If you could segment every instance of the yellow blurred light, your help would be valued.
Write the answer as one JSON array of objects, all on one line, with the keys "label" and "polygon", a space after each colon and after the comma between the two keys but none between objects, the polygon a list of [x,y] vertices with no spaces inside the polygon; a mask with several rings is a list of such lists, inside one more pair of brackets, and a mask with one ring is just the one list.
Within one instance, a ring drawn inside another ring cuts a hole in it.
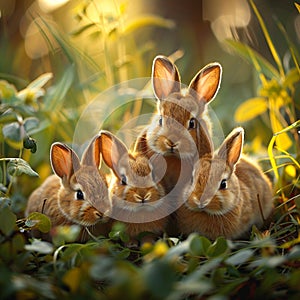
[{"label": "yellow blurred light", "polygon": [[70,1],[68,0],[38,0],[39,7],[42,8],[40,9],[46,13],[49,13],[53,11],[62,6],[68,2]]}]

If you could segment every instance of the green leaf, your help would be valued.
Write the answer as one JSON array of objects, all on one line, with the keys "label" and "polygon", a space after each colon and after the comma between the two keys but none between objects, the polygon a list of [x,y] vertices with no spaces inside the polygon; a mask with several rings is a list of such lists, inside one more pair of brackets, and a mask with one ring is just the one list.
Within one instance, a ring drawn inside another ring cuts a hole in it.
[{"label": "green leaf", "polygon": [[35,239],[34,238],[31,244],[29,244],[25,245],[25,249],[28,251],[32,251],[37,252],[43,254],[48,254],[52,253],[54,249],[52,244],[48,243],[49,242],[42,241]]},{"label": "green leaf", "polygon": [[206,237],[200,236],[197,236],[193,237],[190,243],[190,250],[193,255],[200,256],[207,256],[208,250],[211,245],[211,243]]},{"label": "green leaf", "polygon": [[10,123],[18,120],[18,116],[17,113],[11,110],[7,110],[7,111],[1,114],[0,117],[0,122],[1,124]]},{"label": "green leaf", "polygon": [[17,91],[14,85],[11,84],[4,80],[0,80],[0,99],[3,99],[8,100],[15,96],[17,92]]},{"label": "green leaf", "polygon": [[19,123],[17,122],[13,122],[13,123],[6,125],[2,128],[2,132],[5,139],[9,139],[15,142],[19,142],[23,140],[23,136],[21,133],[21,127]]},{"label": "green leaf", "polygon": [[228,248],[227,240],[223,237],[218,237],[214,243],[210,245],[208,249],[207,250],[207,255],[210,257],[216,257],[224,254],[228,251],[229,247]]},{"label": "green leaf", "polygon": [[19,176],[23,174],[27,174],[27,175],[36,177],[40,176],[35,172],[26,161],[20,158],[11,158],[8,164],[7,165],[7,169],[8,173],[12,176]]},{"label": "green leaf", "polygon": [[45,215],[41,213],[37,212],[33,212],[29,214],[29,215],[26,219],[25,224],[26,226],[31,227],[37,229],[43,233],[46,233],[50,231],[52,225],[51,224],[51,220]]},{"label": "green leaf", "polygon": [[9,236],[14,230],[16,226],[16,222],[17,218],[15,214],[14,215],[9,207],[5,207],[0,210],[0,230],[4,235]]},{"label": "green leaf", "polygon": [[260,69],[261,70],[256,70],[260,73],[261,72],[270,78],[275,78],[280,81],[280,75],[278,71],[274,68],[272,64],[271,64],[262,56],[252,48],[238,41],[232,40],[226,40],[225,43],[233,50],[243,58],[254,65],[255,67],[254,58],[259,65]]},{"label": "green leaf", "polygon": [[39,121],[38,119],[34,117],[29,117],[31,118],[26,118],[24,121],[24,125],[25,131],[28,133],[26,134],[30,134],[32,130],[36,129],[39,125]]},{"label": "green leaf", "polygon": [[237,109],[234,116],[236,122],[245,122],[253,119],[258,116],[267,111],[268,107],[266,99],[264,98],[258,97],[254,97],[256,98],[251,98],[243,102]]}]

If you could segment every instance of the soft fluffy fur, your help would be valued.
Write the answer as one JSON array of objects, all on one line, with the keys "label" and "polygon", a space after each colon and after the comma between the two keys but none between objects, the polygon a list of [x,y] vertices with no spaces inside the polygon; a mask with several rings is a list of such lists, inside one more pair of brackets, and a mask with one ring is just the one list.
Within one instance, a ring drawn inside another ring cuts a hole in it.
[{"label": "soft fluffy fur", "polygon": [[[185,182],[186,174],[190,173],[195,155],[197,158],[198,143],[197,128],[201,119],[209,132],[211,129],[211,123],[206,112],[206,106],[216,95],[220,86],[222,69],[219,63],[212,63],[201,69],[191,81],[189,87],[183,90],[181,89],[180,76],[176,66],[167,58],[163,56],[158,56],[153,60],[152,76],[152,80],[154,92],[157,99],[157,114],[153,119],[151,123],[145,130],[138,139],[135,146],[135,150],[149,157],[155,153],[163,155],[166,160],[167,168],[166,174],[162,181],[167,193],[169,193],[177,182],[182,186]],[[190,128],[190,122],[193,118],[195,122],[195,128]],[[183,171],[183,176],[179,178]]]},{"label": "soft fluffy fur", "polygon": [[155,167],[159,165],[157,161],[152,163],[146,156],[129,153],[126,147],[117,137],[106,131],[101,131],[102,143],[102,151],[103,159],[107,165],[112,170],[110,178],[109,190],[113,208],[112,213],[112,218],[123,222],[126,226],[126,230],[130,237],[133,243],[140,233],[145,232],[150,232],[159,235],[164,232],[168,218],[170,207],[168,207],[168,201],[165,197],[165,191],[162,185],[156,181],[156,176],[159,176],[159,171]]},{"label": "soft fluffy fur", "polygon": [[[187,199],[184,205],[176,212],[176,216],[180,232],[186,235],[192,232],[197,232],[206,236],[211,239],[221,236],[231,239],[242,237],[249,231],[252,225],[261,227],[272,211],[273,204],[271,184],[269,180],[263,173],[256,164],[244,157],[240,158],[243,144],[243,128],[237,128],[227,137],[221,147],[214,155],[211,147],[211,143],[208,138],[202,140],[203,149],[207,149],[207,153],[200,158],[195,168],[193,176],[194,180],[192,184],[187,186],[184,192],[184,197]],[[227,187],[223,189],[219,187],[224,178],[227,182]]]},{"label": "soft fluffy fur", "polygon": [[[55,174],[48,177],[43,184],[32,193],[29,198],[25,214],[28,215],[32,212],[38,212],[43,213],[50,218],[53,226],[77,224],[84,227],[90,227],[89,230],[96,234],[105,233],[104,225],[98,223],[106,221],[105,213],[110,210],[110,202],[108,196],[108,190],[105,178],[98,170],[100,163],[100,136],[96,136],[92,141],[83,155],[81,162],[75,152],[64,144],[58,143],[54,143],[51,148],[50,155],[52,167]],[[85,199],[77,199],[77,194],[78,190],[82,191]],[[82,241],[86,240],[88,236],[81,235],[79,239]],[[48,234],[45,238],[49,239],[51,238]]]}]

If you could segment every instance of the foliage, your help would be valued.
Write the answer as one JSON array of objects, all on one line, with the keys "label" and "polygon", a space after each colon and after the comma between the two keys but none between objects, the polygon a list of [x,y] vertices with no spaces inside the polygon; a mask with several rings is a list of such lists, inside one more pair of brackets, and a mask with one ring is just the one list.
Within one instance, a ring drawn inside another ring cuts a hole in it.
[{"label": "foliage", "polygon": [[[11,82],[0,80],[0,139],[1,143],[0,174],[0,279],[1,299],[180,299],[285,299],[298,299],[300,294],[299,280],[300,274],[300,238],[299,159],[298,138],[294,131],[300,126],[296,118],[295,86],[299,83],[298,50],[288,42],[295,66],[287,71],[283,70],[277,52],[258,12],[251,1],[260,22],[276,63],[277,69],[251,47],[235,41],[227,42],[252,63],[262,81],[258,96],[243,103],[236,113],[238,121],[247,121],[267,113],[273,136],[268,147],[271,169],[274,174],[278,192],[276,196],[274,215],[269,226],[260,231],[253,226],[250,240],[232,241],[220,237],[213,242],[197,234],[191,234],[188,238],[174,237],[163,237],[154,244],[145,244],[138,248],[127,247],[128,238],[121,223],[117,224],[107,237],[94,237],[86,244],[73,243],[78,234],[78,226],[63,226],[53,233],[53,243],[31,238],[29,234],[32,229],[43,233],[51,231],[51,222],[45,215],[36,213],[24,218],[23,214],[26,197],[22,192],[22,204],[18,204],[20,180],[36,177],[38,173],[31,167],[33,160],[39,168],[45,154],[54,138],[70,141],[74,127],[82,109],[78,94],[73,105],[66,105],[65,99],[79,90],[99,91],[120,80],[128,79],[133,64],[142,68],[143,63],[137,64],[136,57],[141,62],[147,49],[130,51],[123,48],[129,40],[128,36],[138,27],[152,25],[172,28],[173,22],[153,16],[143,16],[139,19],[126,23],[124,17],[124,7],[120,7],[117,16],[99,14],[99,21],[90,20],[88,11],[94,5],[93,1],[84,1],[77,14],[80,27],[72,33],[72,39],[88,33],[88,38],[100,41],[103,60],[100,64],[104,71],[86,54],[72,46],[71,42],[50,26],[46,34],[52,34],[69,60],[61,76],[53,79],[51,73],[43,74],[19,91]],[[80,77],[80,59],[84,60],[87,65],[97,71],[96,75],[78,84],[76,79]],[[139,108],[134,107],[126,118],[139,113]],[[40,155],[40,159],[33,158]]]}]

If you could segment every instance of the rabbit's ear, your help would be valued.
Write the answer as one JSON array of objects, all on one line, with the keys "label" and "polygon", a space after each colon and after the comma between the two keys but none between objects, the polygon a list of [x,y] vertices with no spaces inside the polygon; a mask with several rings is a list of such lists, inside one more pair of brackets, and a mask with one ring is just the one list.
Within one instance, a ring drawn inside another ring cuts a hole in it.
[{"label": "rabbit's ear", "polygon": [[107,131],[102,130],[100,134],[101,134],[101,146],[102,156],[104,161],[109,168],[113,170],[116,175],[119,173],[117,169],[118,167],[118,163],[123,156],[124,158],[124,155],[128,155],[128,151],[127,148],[124,143],[111,133]]},{"label": "rabbit's ear", "polygon": [[138,137],[135,143],[134,148],[134,152],[143,153],[147,153],[148,149],[147,139],[146,137],[146,133],[144,133],[144,134]]},{"label": "rabbit's ear", "polygon": [[60,178],[69,180],[72,175],[73,175],[75,169],[76,171],[80,166],[80,161],[76,153],[70,148],[66,145],[61,143],[53,143],[51,147],[50,154],[50,159],[52,168],[55,174],[59,176]]},{"label": "rabbit's ear", "polygon": [[82,165],[92,166],[96,166],[98,168],[100,167],[101,161],[101,137],[100,135],[96,135],[89,144],[82,156]]},{"label": "rabbit's ear", "polygon": [[171,93],[180,91],[180,76],[177,68],[167,57],[163,56],[158,56],[153,60],[152,73],[152,82],[155,95],[159,100],[163,100],[168,97]]},{"label": "rabbit's ear", "polygon": [[214,98],[217,93],[220,86],[222,74],[222,68],[220,64],[215,62],[207,65],[197,73],[190,83],[189,88],[190,93],[198,98],[198,100],[204,100],[207,104]]},{"label": "rabbit's ear", "polygon": [[226,160],[226,161],[230,167],[234,167],[234,166],[239,160],[242,153],[243,144],[244,138],[244,130],[242,127],[238,127],[231,132],[222,144],[218,152],[218,156]]},{"label": "rabbit's ear", "polygon": [[212,157],[214,149],[212,141],[210,137],[204,121],[200,121],[197,127],[197,143],[199,159],[205,155],[211,155]]}]

